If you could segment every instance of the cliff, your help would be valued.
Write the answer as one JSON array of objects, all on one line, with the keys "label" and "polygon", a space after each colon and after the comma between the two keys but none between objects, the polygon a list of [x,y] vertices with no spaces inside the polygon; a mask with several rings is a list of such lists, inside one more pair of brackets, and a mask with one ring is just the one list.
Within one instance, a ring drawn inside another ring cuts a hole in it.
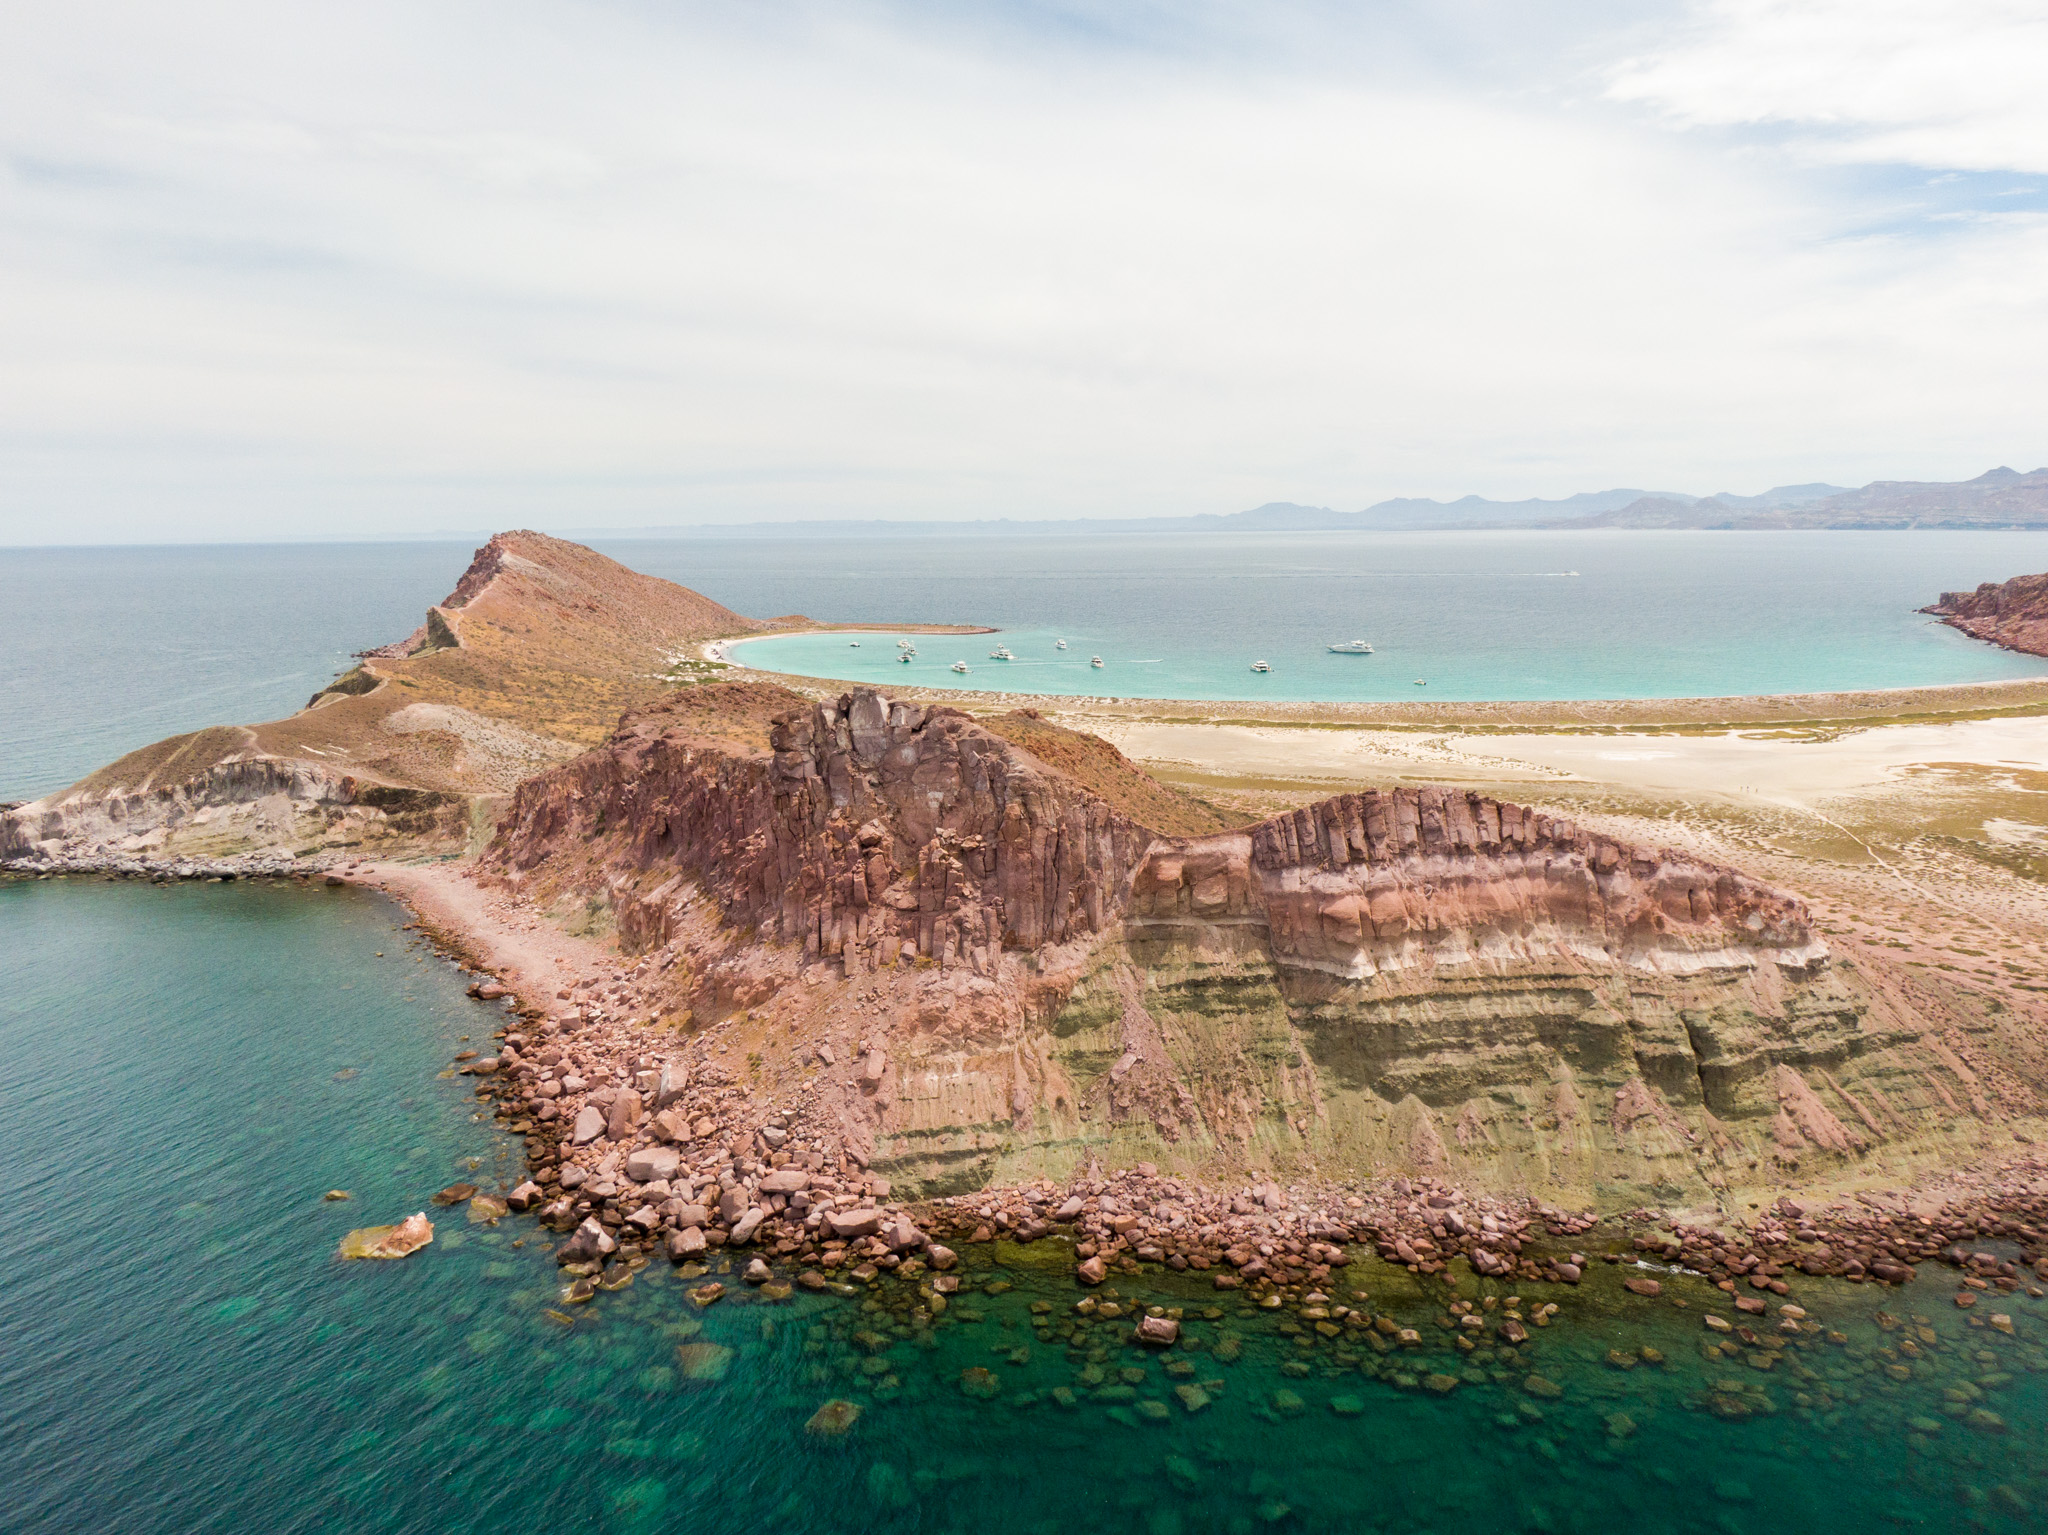
[{"label": "cliff", "polygon": [[195,861],[217,868],[252,859],[267,866],[336,850],[462,851],[487,833],[494,804],[525,777],[603,740],[624,709],[668,690],[678,647],[711,635],[745,632],[759,626],[686,588],[639,574],[586,548],[531,532],[494,535],[410,639],[372,651],[292,717],[263,724],[207,728],[132,752],[68,789],[0,816],[0,864],[85,868],[140,860],[159,867]]},{"label": "cliff", "polygon": [[2002,583],[1983,582],[1972,592],[1944,592],[1937,602],[1921,610],[1974,637],[2011,650],[2037,655],[2048,655],[2048,573],[2018,576]]},{"label": "cliff", "polygon": [[[522,784],[485,863],[509,884],[554,910],[615,928],[639,975],[660,976],[652,1011],[743,1051],[763,1091],[814,1086],[832,1135],[903,1186],[936,1193],[1140,1157],[1182,1172],[1428,1170],[1484,1186],[1565,1189],[1607,1198],[1671,1201],[1847,1168],[1871,1151],[1929,1155],[1986,1103],[1971,1070],[1917,1017],[1829,956],[1798,900],[1733,870],[1671,851],[1622,845],[1561,820],[1468,792],[1423,788],[1347,795],[1243,829],[1167,837],[1050,763],[954,710],[915,708],[866,691],[773,714],[775,689],[692,694],[694,721],[661,706],[635,712],[604,747]],[[719,715],[749,718],[747,730],[705,731]]]}]

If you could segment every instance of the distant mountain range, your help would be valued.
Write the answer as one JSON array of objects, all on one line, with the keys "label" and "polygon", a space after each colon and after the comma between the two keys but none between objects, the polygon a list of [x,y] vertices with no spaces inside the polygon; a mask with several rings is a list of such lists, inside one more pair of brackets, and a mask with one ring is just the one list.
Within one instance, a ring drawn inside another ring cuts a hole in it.
[{"label": "distant mountain range", "polygon": [[1857,489],[1822,483],[1781,486],[1752,497],[1724,492],[1702,497],[1676,492],[1620,488],[1550,499],[1495,501],[1474,495],[1447,502],[1423,498],[1395,498],[1351,512],[1278,501],[1237,513],[1152,518],[1000,519],[967,522],[818,520],[579,531],[578,538],[935,536],[1079,536],[1174,532],[1495,530],[1502,529],[2048,529],[2048,467],[2024,473],[2002,466],[1963,482],[1878,481]]},{"label": "distant mountain range", "polygon": [[1354,514],[1278,502],[1226,517],[1173,519],[1220,529],[1353,529],[1373,530],[1546,528],[1701,529],[1808,529],[2021,528],[2048,527],[2048,467],[2023,474],[2003,466],[1965,482],[1875,482],[1858,489],[1821,483],[1781,486],[1752,497],[1723,492],[1707,497],[1629,489],[1584,493],[1557,500],[1493,501],[1471,495],[1449,503],[1411,497],[1383,501]]}]

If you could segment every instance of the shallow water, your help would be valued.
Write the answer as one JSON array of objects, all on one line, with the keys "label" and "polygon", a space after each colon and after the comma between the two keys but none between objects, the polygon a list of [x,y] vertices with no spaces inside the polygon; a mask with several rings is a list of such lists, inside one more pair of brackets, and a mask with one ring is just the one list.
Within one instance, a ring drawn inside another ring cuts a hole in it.
[{"label": "shallow water", "polygon": [[[961,545],[808,549],[805,567],[838,558],[831,599],[800,607],[815,617],[888,623],[919,620],[992,624],[999,636],[919,636],[917,660],[902,666],[891,635],[806,635],[746,642],[734,657],[767,669],[868,683],[1127,698],[1319,700],[1478,700],[1685,697],[1910,686],[2042,675],[2048,662],[1977,643],[1915,611],[1939,594],[2008,572],[2048,567],[2048,535],[1911,533],[1518,533],[1193,536],[1172,540],[1021,541],[964,557]],[[643,545],[615,552],[659,574],[690,545]],[[1373,655],[1332,655],[1329,644],[1368,640]],[[999,641],[1016,653],[1014,662],[989,658]]]},{"label": "shallow water", "polygon": [[[2009,654],[1970,640],[1914,612],[1942,591],[2048,568],[2048,534],[2026,533],[1495,533],[1184,535],[1161,537],[599,541],[598,548],[634,568],[690,586],[742,613],[869,623],[957,622],[999,625],[1019,661],[990,662],[988,638],[926,639],[914,666],[897,666],[889,638],[774,640],[751,651],[760,664],[865,682],[1134,697],[1328,699],[1687,696],[1986,680],[2048,673],[2048,660]],[[124,753],[176,732],[287,715],[352,661],[350,652],[402,639],[452,587],[471,558],[468,543],[0,550],[0,803],[59,789]],[[1359,637],[1379,647],[1375,656],[1331,656],[1325,646]],[[964,680],[947,669],[958,658],[975,668]]]},{"label": "shallow water", "polygon": [[[1700,1280],[1665,1274],[1666,1298],[1637,1299],[1600,1263],[1580,1290],[1529,1288],[1522,1311],[1555,1300],[1561,1315],[1522,1347],[1459,1352],[1441,1323],[1448,1293],[1363,1259],[1338,1272],[1330,1296],[1417,1328],[1424,1344],[1383,1353],[1166,1272],[1119,1284],[1123,1301],[1184,1307],[1193,1346],[1161,1358],[1129,1345],[1129,1319],[1077,1321],[1070,1254],[1055,1242],[965,1249],[963,1293],[934,1321],[910,1283],[771,1302],[725,1276],[735,1294],[701,1311],[663,1261],[559,1323],[554,1239],[520,1218],[472,1228],[461,1210],[434,1210],[438,1240],[405,1262],[341,1264],[331,1254],[347,1228],[399,1219],[458,1178],[492,1185],[517,1173],[517,1145],[479,1117],[466,1080],[437,1074],[498,1015],[462,996],[457,972],[407,944],[394,908],[355,892],[289,886],[0,882],[0,1161],[14,1182],[0,1213],[8,1346],[0,1354],[0,1466],[11,1530],[605,1530],[1083,1531],[1734,1531],[1798,1528],[2038,1529],[2048,1500],[2048,1311],[2022,1294],[1957,1311],[1939,1269],[1905,1292],[1810,1280],[1793,1292],[1824,1330],[1707,1360],[1701,1311],[1724,1302]],[[832,1397],[864,1407],[844,1439],[808,1436],[804,1422]],[[1605,1356],[1649,1344],[1669,1358],[1623,1370]],[[1191,1415],[1171,1388],[1201,1384],[1215,1400]],[[971,1369],[994,1374],[994,1400],[962,1390]],[[1433,1372],[1458,1377],[1446,1396],[1423,1386]],[[1514,1293],[1467,1279],[1459,1295]],[[1532,1396],[1531,1373],[1562,1389]]]}]

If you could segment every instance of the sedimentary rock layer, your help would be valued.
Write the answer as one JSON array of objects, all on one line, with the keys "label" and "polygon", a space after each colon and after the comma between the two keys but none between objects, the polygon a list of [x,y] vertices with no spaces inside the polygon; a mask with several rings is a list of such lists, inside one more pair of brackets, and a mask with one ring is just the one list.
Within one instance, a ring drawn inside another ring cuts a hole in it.
[{"label": "sedimentary rock layer", "polygon": [[[662,954],[673,1009],[696,1027],[729,1025],[764,1057],[822,1061],[846,1140],[908,1188],[945,1189],[1070,1168],[1090,1156],[1151,1159],[1187,1170],[1415,1167],[1481,1183],[1670,1199],[1841,1167],[1879,1144],[1933,1147],[1990,1111],[1970,1068],[1917,1016],[1830,958],[1795,897],[1687,854],[1623,845],[1562,820],[1464,791],[1425,788],[1347,795],[1231,833],[1164,838],[968,717],[859,692],[757,723],[759,744],[704,733],[718,690],[691,695],[691,724],[653,708],[630,717],[608,746],[523,785],[487,862],[543,901],[608,912],[629,950]],[[754,690],[743,709],[773,707],[774,690]]]}]

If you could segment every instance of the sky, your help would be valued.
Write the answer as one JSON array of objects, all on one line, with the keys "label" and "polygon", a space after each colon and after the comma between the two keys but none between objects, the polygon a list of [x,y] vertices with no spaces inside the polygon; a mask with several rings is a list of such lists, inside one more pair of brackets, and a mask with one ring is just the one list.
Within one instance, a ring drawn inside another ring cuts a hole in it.
[{"label": "sky", "polygon": [[1230,511],[1277,499],[1352,509],[1392,495],[1557,496],[1619,484],[1702,494],[1816,480],[1949,479],[2048,462],[2048,4],[1992,0],[1708,0],[1704,3],[1094,3],[696,4],[689,0],[356,0],[0,3],[0,544],[415,536],[528,524],[556,531],[819,518],[1129,517]]}]

